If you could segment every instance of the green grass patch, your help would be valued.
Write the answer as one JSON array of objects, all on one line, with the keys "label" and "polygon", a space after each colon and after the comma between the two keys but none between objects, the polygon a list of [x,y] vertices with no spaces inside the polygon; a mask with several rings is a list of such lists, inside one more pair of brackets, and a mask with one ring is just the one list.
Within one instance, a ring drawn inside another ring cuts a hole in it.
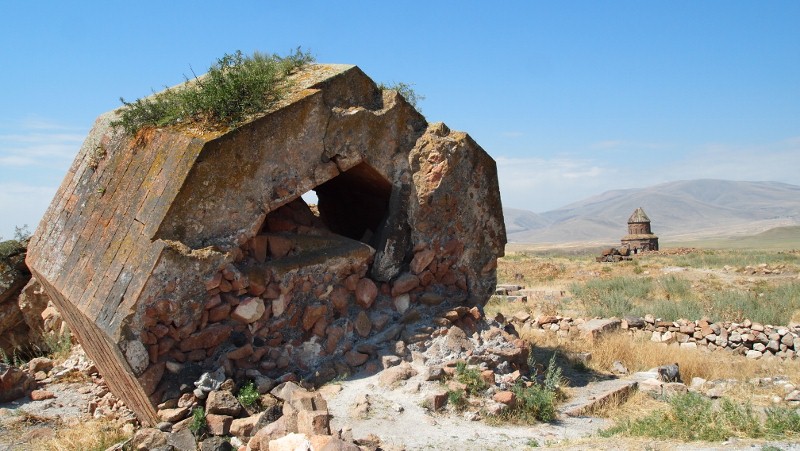
[{"label": "green grass patch", "polygon": [[477,395],[487,388],[487,384],[482,378],[479,370],[474,367],[469,367],[463,362],[458,362],[456,368],[455,379],[460,382],[466,385],[466,390],[469,395]]},{"label": "green grass patch", "polygon": [[517,396],[515,404],[500,413],[499,417],[504,420],[517,423],[534,424],[538,422],[549,422],[556,419],[556,403],[564,397],[560,389],[563,380],[562,369],[556,365],[556,354],[554,353],[549,362],[542,383],[534,383],[529,386],[520,381],[510,390]]},{"label": "green grass patch", "polygon": [[685,300],[675,301],[663,299],[659,299],[651,303],[649,307],[637,307],[635,310],[637,315],[640,316],[649,313],[653,315],[657,318],[662,318],[670,320],[685,319],[699,319],[706,315],[707,313],[702,304],[695,300]]},{"label": "green grass patch", "polygon": [[191,412],[192,416],[188,428],[192,434],[196,437],[201,437],[205,434],[207,427],[207,421],[205,412],[203,407],[196,407]]},{"label": "green grass patch", "polygon": [[145,127],[161,127],[182,124],[196,124],[213,127],[234,125],[257,113],[267,110],[285,95],[287,76],[314,59],[311,55],[298,49],[294,53],[284,57],[274,54],[268,55],[257,52],[247,57],[240,51],[225,55],[212,65],[205,76],[189,79],[180,87],[166,89],[149,97],[130,102],[120,99],[123,105],[116,120],[112,122],[113,126],[122,128],[132,136]]},{"label": "green grass patch", "polygon": [[649,314],[668,320],[701,318],[705,316],[714,321],[741,321],[748,319],[765,324],[786,325],[800,310],[800,282],[792,280],[772,285],[764,283],[749,291],[730,289],[708,291],[704,294],[694,291],[689,281],[673,275],[666,275],[654,279],[649,277],[616,277],[605,279],[594,279],[584,283],[573,283],[570,288],[574,298],[580,300],[589,316],[622,317],[627,315],[642,316]]},{"label": "green grass patch", "polygon": [[251,380],[239,389],[237,396],[238,401],[245,407],[258,407],[260,404],[260,395],[255,385]]},{"label": "green grass patch", "polygon": [[783,227],[778,227],[753,235],[741,237],[713,238],[662,243],[662,248],[671,247],[690,247],[710,249],[734,249],[749,250],[757,252],[765,250],[775,250],[796,249],[800,248],[800,226],[787,226]]},{"label": "green grass patch", "polygon": [[458,411],[462,411],[466,408],[467,404],[467,400],[466,395],[463,391],[459,390],[448,390],[447,395],[447,401],[449,405],[453,406],[454,409]]},{"label": "green grass patch", "polygon": [[706,269],[718,269],[727,265],[737,267],[756,266],[764,263],[771,265],[787,264],[789,265],[800,266],[800,255],[795,253],[753,250],[733,250],[729,249],[723,250],[718,250],[704,249],[706,250],[697,251],[686,254],[673,257],[670,264],[676,266]]},{"label": "green grass patch", "polygon": [[709,299],[709,316],[715,319],[723,319],[735,321],[740,321],[747,319],[765,324],[784,325],[791,319],[800,308],[800,282],[794,281],[774,286],[766,286],[757,291],[739,291],[729,290],[712,293]]},{"label": "green grass patch", "polygon": [[800,414],[796,408],[780,407],[775,407],[766,410],[767,419],[766,417],[765,427],[768,433],[773,436],[795,435],[800,434]]},{"label": "green grass patch", "polygon": [[666,410],[653,412],[641,418],[623,420],[613,427],[600,433],[604,436],[620,435],[689,441],[697,440],[712,441],[723,441],[732,437],[749,438],[780,438],[800,434],[800,415],[796,409],[784,407],[766,409],[766,419],[762,422],[749,403],[740,403],[724,398],[716,408],[712,401],[698,394],[688,393],[672,397]]},{"label": "green grass patch", "polygon": [[583,283],[574,283],[569,287],[575,298],[580,299],[584,304],[590,316],[621,316],[633,314],[637,307],[637,301],[647,300],[652,287],[652,279],[648,277],[644,278],[630,277],[616,277],[607,279],[593,279]]}]

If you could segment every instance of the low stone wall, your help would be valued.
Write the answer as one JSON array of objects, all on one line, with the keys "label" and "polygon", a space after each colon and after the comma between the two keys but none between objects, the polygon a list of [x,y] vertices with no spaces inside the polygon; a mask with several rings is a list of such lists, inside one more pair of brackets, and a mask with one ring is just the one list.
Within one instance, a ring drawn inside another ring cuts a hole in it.
[{"label": "low stone wall", "polygon": [[692,349],[705,348],[711,351],[720,351],[725,350],[754,359],[765,357],[777,357],[787,359],[793,359],[800,356],[800,325],[782,326],[765,325],[745,319],[740,323],[727,321],[713,323],[703,319],[694,321],[682,319],[675,321],[665,321],[651,316],[602,319],[589,319],[544,315],[533,318],[528,314],[520,312],[510,319],[522,333],[541,330],[553,333],[565,338],[582,336],[594,338],[601,333],[613,330],[621,330],[637,337],[645,337],[654,342],[679,346],[683,349]]}]

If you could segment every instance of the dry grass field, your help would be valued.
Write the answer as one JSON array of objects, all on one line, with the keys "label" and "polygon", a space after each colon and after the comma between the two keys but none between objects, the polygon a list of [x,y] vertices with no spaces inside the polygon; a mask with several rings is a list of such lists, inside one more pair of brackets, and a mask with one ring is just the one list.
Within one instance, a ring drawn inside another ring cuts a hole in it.
[{"label": "dry grass field", "polygon": [[[523,303],[495,295],[486,307],[487,317],[500,313],[509,318],[520,310],[535,316],[540,314],[588,318],[652,314],[669,322],[680,319],[740,322],[746,318],[766,324],[787,325],[800,322],[800,251],[788,249],[784,246],[747,248],[674,248],[637,256],[631,261],[616,263],[599,263],[594,260],[600,249],[550,249],[512,245],[498,264],[498,283],[518,284],[538,295]],[[783,407],[784,389],[758,384],[757,379],[781,376],[795,386],[800,386],[800,367],[793,361],[774,359],[751,360],[728,352],[709,352],[705,350],[685,350],[617,331],[591,341],[545,333],[522,335],[533,345],[533,353],[539,361],[554,352],[560,354],[567,385],[589,373],[596,377],[610,377],[612,364],[620,361],[630,372],[645,371],[668,363],[679,362],[682,379],[688,384],[696,377],[710,381],[731,380],[731,387],[720,400],[713,402],[692,398],[669,401],[638,393],[619,405],[610,405],[596,414],[615,419],[619,427],[609,432],[626,436],[673,437],[683,440],[697,440],[701,436],[681,435],[685,425],[675,411],[705,409],[710,418],[721,419],[702,439],[717,440],[724,435],[754,438],[774,437],[795,438],[800,430],[800,416],[793,407]],[[569,358],[578,353],[591,353],[590,361],[578,364]],[[659,430],[658,424],[669,424],[674,419],[675,431]],[[752,432],[737,426],[752,422]],[[775,415],[783,415],[792,420],[776,421]]]},{"label": "dry grass field", "polygon": [[[599,263],[594,261],[597,250],[547,252],[541,249],[526,250],[518,245],[509,248],[498,264],[498,283],[518,284],[543,295],[515,308],[525,310],[533,314],[557,314],[567,316],[602,317],[652,314],[667,320],[707,318],[714,321],[741,321],[746,318],[767,324],[784,325],[800,320],[800,250],[707,249],[691,248],[667,249],[661,252],[636,256],[633,260],[616,263]],[[491,313],[499,306],[495,299],[488,308]]]}]

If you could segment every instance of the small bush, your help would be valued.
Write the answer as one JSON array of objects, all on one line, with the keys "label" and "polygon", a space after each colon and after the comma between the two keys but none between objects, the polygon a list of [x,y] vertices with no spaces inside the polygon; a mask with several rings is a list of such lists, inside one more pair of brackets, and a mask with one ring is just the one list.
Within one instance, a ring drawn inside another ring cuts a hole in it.
[{"label": "small bush", "polygon": [[239,389],[237,396],[238,401],[245,407],[258,407],[260,403],[260,395],[254,383],[250,381]]},{"label": "small bush", "polygon": [[31,232],[27,224],[22,225],[24,226],[15,226],[14,239],[19,242],[25,242],[29,240],[31,236]]},{"label": "small bush", "polygon": [[190,431],[195,437],[199,437],[205,434],[206,429],[207,425],[206,415],[203,407],[195,407],[192,411],[192,420],[188,427]]},{"label": "small bush", "polygon": [[68,331],[62,334],[58,333],[48,333],[43,335],[44,345],[44,353],[49,355],[54,359],[66,359],[72,351],[72,339],[71,335]]},{"label": "small bush", "polygon": [[466,385],[467,386],[466,390],[469,395],[476,395],[478,394],[487,388],[487,384],[482,378],[480,372],[476,367],[468,368],[464,362],[458,362],[456,369],[456,380]]},{"label": "small bush", "polygon": [[540,421],[547,422],[553,421],[556,417],[556,402],[563,397],[560,388],[563,381],[561,368],[557,366],[555,360],[557,355],[553,354],[546,369],[544,378],[541,384],[534,383],[528,387],[524,382],[520,381],[511,389],[517,398],[515,404],[504,411],[500,415],[504,420],[533,424]]},{"label": "small bush", "polygon": [[251,56],[244,56],[241,51],[225,55],[212,65],[205,76],[187,80],[182,87],[168,88],[149,97],[131,102],[120,99],[123,105],[118,118],[111,125],[121,127],[131,136],[144,127],[161,127],[184,123],[194,123],[206,126],[231,126],[243,121],[252,115],[266,110],[284,95],[283,83],[289,74],[313,60],[311,55],[298,49],[294,53],[285,57],[255,53]]},{"label": "small bush", "polygon": [[409,104],[418,109],[418,103],[426,98],[424,96],[417,93],[410,84],[399,82],[394,82],[390,84],[379,83],[378,87],[379,89],[397,91]]},{"label": "small bush", "polygon": [[449,390],[447,393],[447,400],[448,404],[454,407],[457,411],[461,411],[465,409],[467,405],[467,400],[464,392],[459,390]]},{"label": "small bush", "polygon": [[529,387],[519,384],[512,389],[516,396],[516,404],[513,408],[509,409],[509,413],[512,417],[525,423],[532,424],[538,421],[548,422],[555,419],[555,405],[557,397],[555,392],[551,391],[540,385],[535,384]]}]

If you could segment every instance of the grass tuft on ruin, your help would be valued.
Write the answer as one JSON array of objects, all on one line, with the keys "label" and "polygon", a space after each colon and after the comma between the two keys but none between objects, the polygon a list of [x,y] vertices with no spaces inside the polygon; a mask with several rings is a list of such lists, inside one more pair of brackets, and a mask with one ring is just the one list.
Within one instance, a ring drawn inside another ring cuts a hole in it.
[{"label": "grass tuft on ruin", "polygon": [[382,90],[397,91],[410,105],[419,110],[419,102],[425,99],[425,96],[417,93],[412,84],[401,82],[394,82],[390,83],[379,83],[378,88]]},{"label": "grass tuft on ruin", "polygon": [[185,84],[175,88],[168,88],[151,96],[130,102],[120,99],[123,104],[117,119],[110,124],[115,127],[122,127],[127,134],[134,135],[145,127],[162,127],[183,124],[196,124],[204,127],[233,126],[260,112],[267,110],[285,95],[287,76],[315,59],[299,48],[287,56],[271,55],[256,52],[247,57],[240,51],[225,55],[217,60],[204,76],[185,77]]},{"label": "grass tuft on ruin", "polygon": [[249,381],[240,388],[237,395],[237,399],[242,406],[246,407],[260,408],[260,395],[255,385],[252,381]]}]

